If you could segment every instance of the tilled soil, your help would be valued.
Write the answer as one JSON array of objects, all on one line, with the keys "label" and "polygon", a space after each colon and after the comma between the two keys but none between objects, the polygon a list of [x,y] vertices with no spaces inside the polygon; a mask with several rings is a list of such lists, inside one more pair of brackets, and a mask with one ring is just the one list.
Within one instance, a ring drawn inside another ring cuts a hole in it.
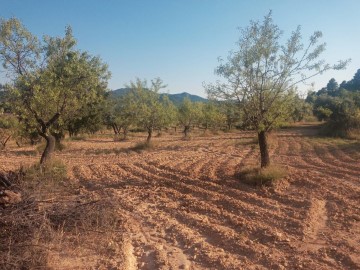
[{"label": "tilled soil", "polygon": [[[344,143],[318,139],[312,136],[312,128],[300,127],[277,132],[272,139],[271,155],[273,162],[286,168],[289,176],[270,187],[258,187],[242,184],[237,174],[244,166],[259,164],[259,151],[253,140],[254,134],[250,132],[238,132],[207,136],[197,136],[188,141],[182,140],[180,134],[162,136],[154,139],[157,146],[152,150],[137,152],[129,150],[137,141],[144,140],[145,136],[138,136],[126,142],[113,142],[109,137],[67,142],[67,148],[56,156],[67,164],[69,177],[80,184],[85,191],[97,193],[103,197],[110,198],[117,203],[125,228],[122,246],[123,269],[339,269],[360,269],[360,166],[359,143],[349,141]],[[20,163],[29,164],[38,160],[37,156],[25,156],[30,149],[10,150],[0,155],[2,162],[0,169],[15,169]]]}]

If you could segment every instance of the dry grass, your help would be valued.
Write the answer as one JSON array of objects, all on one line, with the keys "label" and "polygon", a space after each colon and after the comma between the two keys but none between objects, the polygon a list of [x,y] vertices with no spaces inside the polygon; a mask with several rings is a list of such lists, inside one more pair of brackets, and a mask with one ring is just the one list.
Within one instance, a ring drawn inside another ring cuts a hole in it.
[{"label": "dry grass", "polygon": [[253,167],[247,167],[242,170],[238,175],[240,179],[241,182],[251,185],[258,186],[267,185],[271,185],[285,177],[287,174],[286,170],[282,167],[278,165],[271,165],[268,167],[263,168]]},{"label": "dry grass", "polygon": [[[61,162],[56,160],[43,166],[35,165],[28,168],[22,168],[13,175],[13,189],[21,193],[23,199],[20,203],[4,208],[0,214],[0,269],[51,269],[53,265],[58,269],[67,269],[68,265],[90,268],[95,268],[99,265],[107,265],[112,269],[116,269],[120,265],[118,260],[113,258],[114,253],[109,250],[117,247],[113,242],[109,248],[109,243],[116,240],[121,243],[120,227],[122,222],[118,217],[116,204],[106,196],[95,196],[90,192],[82,192],[79,185],[69,181],[66,177],[66,166]],[[71,261],[69,265],[63,259],[64,253],[68,253],[72,259],[72,254],[78,254],[84,257],[86,261]],[[99,257],[107,262],[98,262]],[[86,262],[87,257],[93,259]]]},{"label": "dry grass", "polygon": [[130,150],[138,152],[149,150],[152,150],[158,147],[160,145],[156,142],[150,141],[151,142],[144,141],[146,142],[140,142],[138,143],[134,146],[130,148]]}]

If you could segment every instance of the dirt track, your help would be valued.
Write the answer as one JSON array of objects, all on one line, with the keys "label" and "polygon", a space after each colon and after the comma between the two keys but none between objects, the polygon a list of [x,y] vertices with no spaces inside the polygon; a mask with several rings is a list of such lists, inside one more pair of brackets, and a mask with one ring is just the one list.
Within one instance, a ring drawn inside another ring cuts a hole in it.
[{"label": "dirt track", "polygon": [[[68,164],[69,177],[81,184],[85,190],[117,201],[126,230],[122,247],[123,269],[137,269],[360,269],[360,157],[358,144],[351,142],[340,144],[329,141],[313,139],[310,135],[312,130],[305,127],[278,132],[271,148],[273,161],[286,167],[289,174],[283,182],[275,187],[261,188],[244,185],[233,175],[245,165],[258,163],[258,149],[251,141],[254,134],[243,132],[193,138],[190,142],[182,140],[180,135],[167,135],[154,140],[160,143],[156,149],[139,153],[125,150],[134,145],[134,140],[142,140],[146,137],[139,137],[127,142],[114,142],[110,139],[92,139],[68,142],[66,150],[57,155]],[[27,164],[36,161],[38,157],[20,155],[16,150],[7,152],[1,169],[14,169],[20,162]]]}]

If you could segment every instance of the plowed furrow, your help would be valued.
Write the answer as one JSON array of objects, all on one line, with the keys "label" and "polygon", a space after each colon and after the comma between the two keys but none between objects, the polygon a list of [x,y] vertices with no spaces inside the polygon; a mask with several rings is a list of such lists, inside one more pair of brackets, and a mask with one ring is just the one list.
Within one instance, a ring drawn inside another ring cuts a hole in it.
[{"label": "plowed furrow", "polygon": [[220,181],[224,179],[233,178],[236,172],[235,171],[236,165],[238,165],[241,161],[243,157],[235,155],[226,155],[222,154],[219,159],[218,162],[218,166],[213,166],[211,169],[211,174],[219,181]]},{"label": "plowed furrow", "polygon": [[107,165],[109,164],[104,165],[109,173],[111,174],[114,179],[121,180],[125,180],[129,176],[127,172],[125,170],[121,169],[121,165],[116,163],[115,164]]},{"label": "plowed furrow", "polygon": [[74,176],[78,178],[78,179],[85,180],[89,179],[93,180],[94,178],[92,172],[89,168],[88,166],[84,165],[81,165],[73,167],[73,172]]},{"label": "plowed furrow", "polygon": [[241,161],[237,166],[237,170],[241,170],[243,167],[250,166],[258,165],[259,154],[255,145],[251,146],[250,150],[246,153],[244,157]]},{"label": "plowed furrow", "polygon": [[[329,183],[329,179],[326,175],[317,174],[309,177],[308,173],[305,177],[301,177],[302,175],[300,172],[296,177],[294,174],[294,181],[292,185],[300,190],[305,186],[308,186],[312,192],[321,192],[325,198],[329,201],[335,200],[343,203],[347,205],[355,208],[360,210],[358,204],[347,197],[344,197],[341,193],[348,194],[350,190],[342,185],[338,186],[333,185]],[[354,192],[354,196],[359,193]],[[295,167],[299,168],[299,164]]]},{"label": "plowed furrow", "polygon": [[[322,155],[319,155],[317,151],[316,150],[316,146],[313,145],[305,141],[302,141],[302,149],[303,153],[307,153],[302,156],[306,162],[320,168],[328,169],[329,171],[333,171],[338,175],[347,176],[351,176],[353,175],[348,175],[349,171],[343,169],[343,168],[331,165],[332,164],[328,165],[328,163],[323,161],[322,159]],[[311,153],[316,155],[312,155],[308,154]]]},{"label": "plowed furrow", "polygon": [[335,178],[339,179],[342,183],[343,185],[347,185],[349,188],[353,188],[358,189],[358,177],[355,175],[350,175],[348,172],[341,169],[337,167],[327,165],[327,164],[322,161],[319,157],[310,155],[306,153],[312,152],[314,151],[310,145],[305,146],[305,144],[303,144],[303,148],[302,150],[304,154],[301,156],[301,160],[306,163],[306,166],[316,172],[320,172],[323,174],[327,175],[331,178]]},{"label": "plowed furrow", "polygon": [[111,176],[108,173],[107,168],[102,165],[94,164],[92,164],[88,166],[95,179],[96,179],[99,181],[106,181],[111,180]]},{"label": "plowed furrow", "polygon": [[[154,235],[153,242],[163,242],[160,240],[165,240],[170,245],[175,246],[183,250],[184,254],[187,254],[191,261],[194,261],[208,269],[239,269],[237,268],[243,264],[234,255],[223,252],[214,252],[220,249],[215,246],[213,246],[204,239],[202,235],[185,224],[179,222],[175,219],[163,212],[155,211],[151,209],[146,209],[146,211],[139,209],[134,210],[133,206],[134,202],[129,203],[125,198],[119,197],[119,200],[123,209],[127,210],[132,217],[136,219],[137,223],[141,224],[142,232],[146,231],[158,233],[164,235],[163,238],[158,236],[158,240]],[[150,242],[152,238],[148,238],[142,241],[146,243]],[[155,230],[163,230],[164,232],[157,231]],[[195,266],[193,269],[197,269]]]},{"label": "plowed furrow", "polygon": [[[153,164],[153,162],[137,164],[143,169],[149,171],[154,174],[158,174],[166,179],[173,180],[179,180],[179,182],[196,187],[200,188],[207,191],[212,191],[216,194],[225,194],[235,200],[241,199],[250,203],[253,205],[259,206],[260,208],[269,207],[269,204],[264,204],[263,200],[262,200],[252,193],[238,189],[227,186],[220,183],[208,182],[189,178],[178,174],[178,172],[170,168],[161,166],[157,164]],[[303,206],[302,202],[294,198],[290,199],[283,196],[273,201],[271,201],[270,205],[275,205],[279,204],[286,209],[288,205],[296,205],[300,208],[296,210],[298,211]]]},{"label": "plowed furrow", "polygon": [[[262,263],[262,258],[256,252],[256,244],[249,247],[245,244],[240,235],[227,227],[223,227],[217,224],[212,224],[207,217],[207,219],[199,215],[193,215],[190,213],[178,213],[169,209],[162,210],[167,213],[171,218],[176,219],[179,223],[189,227],[194,231],[198,232],[205,241],[212,245],[215,250],[220,250],[227,254],[231,254],[231,261],[235,258],[238,262],[236,265],[240,266],[240,261],[246,261],[249,259],[251,259],[253,265]],[[262,266],[269,266],[273,264],[270,260],[266,260]]]},{"label": "plowed furrow", "polygon": [[324,163],[329,164],[333,166],[341,168],[343,171],[351,175],[355,175],[358,176],[360,175],[360,171],[358,167],[354,162],[353,166],[351,163],[347,162],[343,162],[337,158],[339,157],[331,153],[327,147],[323,145],[316,145],[315,144],[314,149],[317,155]]},{"label": "plowed furrow", "polygon": [[[183,266],[182,262],[172,258],[171,254],[174,250],[179,251],[182,253],[180,249],[173,245],[172,245],[162,238],[155,237],[156,233],[155,229],[144,224],[145,219],[142,216],[126,211],[126,207],[123,203],[122,207],[123,207],[122,211],[127,218],[127,222],[131,224],[128,235],[129,242],[131,242],[132,252],[131,256],[133,257],[132,261],[133,269],[139,269],[143,270],[158,269],[164,270],[173,269],[178,269]],[[187,261],[186,256],[183,260]],[[200,267],[194,269],[201,269]]]},{"label": "plowed furrow", "polygon": [[[279,216],[279,214],[271,209],[266,205],[259,206],[255,204],[249,204],[250,200],[254,201],[254,199],[245,195],[243,196],[229,197],[234,194],[224,194],[223,190],[214,190],[210,182],[207,187],[203,188],[192,184],[184,178],[169,182],[168,179],[174,179],[174,176],[165,175],[158,172],[155,175],[153,172],[151,177],[149,174],[151,172],[144,169],[144,165],[140,165],[141,170],[149,172],[147,173],[142,173],[151,179],[159,179],[163,183],[167,183],[168,188],[176,187],[176,190],[185,194],[195,195],[201,200],[214,200],[216,197],[216,205],[220,206],[225,209],[231,208],[238,213],[243,215],[251,219],[256,219],[259,217],[264,218],[271,223],[275,217],[277,222],[282,222],[294,229],[301,229],[300,220],[293,220],[292,218]],[[242,198],[242,201],[238,200]]]},{"label": "plowed furrow", "polygon": [[184,175],[190,176],[192,177],[196,177],[196,170],[199,170],[208,160],[206,156],[197,156],[196,154],[196,158],[194,157],[190,158],[183,163],[175,165],[174,167],[178,170]]},{"label": "plowed furrow", "polygon": [[[277,245],[277,241],[282,241],[278,235],[285,237],[285,234],[280,230],[274,231],[274,227],[262,224],[262,220],[254,222],[248,223],[246,217],[242,217],[226,211],[221,211],[221,216],[217,213],[207,211],[205,210],[210,208],[204,203],[203,208],[199,207],[199,202],[194,202],[188,201],[185,206],[179,206],[173,202],[169,202],[159,208],[171,215],[175,214],[177,218],[182,217],[190,217],[192,220],[182,220],[186,224],[191,224],[202,231],[210,232],[210,237],[213,238],[216,234],[222,240],[215,240],[223,245],[222,246],[230,244],[229,250],[238,246],[241,251],[241,255],[256,261],[256,250],[262,245],[276,243],[276,249],[286,251],[289,247],[288,245],[284,245],[284,242]],[[264,262],[263,260],[264,265],[270,266],[271,264],[269,258]],[[175,202],[181,201],[182,197],[178,198],[175,197]],[[251,242],[245,240],[250,238],[250,239],[257,239]],[[237,243],[233,243],[230,239],[234,239]],[[161,194],[169,194],[169,189],[168,191]],[[221,242],[226,241],[226,244]]]},{"label": "plowed furrow", "polygon": [[303,139],[302,137],[298,136],[293,136],[295,137],[290,137],[283,140],[289,144],[288,151],[287,150],[286,154],[292,154],[290,153],[299,154],[301,151],[301,143],[300,143]]},{"label": "plowed furrow", "polygon": [[347,164],[351,164],[358,168],[357,164],[359,164],[359,159],[357,159],[350,155],[345,151],[338,146],[330,145],[328,145],[328,147],[330,154],[337,158],[341,161]]},{"label": "plowed furrow", "polygon": [[[265,238],[264,231],[271,231],[271,225],[269,225],[265,219],[259,219],[255,222],[257,227],[254,227],[248,223],[248,216],[242,214],[236,211],[231,208],[227,209],[228,208],[219,207],[216,203],[212,202],[201,201],[191,195],[184,195],[174,190],[167,188],[161,194],[161,200],[164,201],[164,205],[160,208],[166,207],[168,209],[173,208],[173,211],[181,211],[185,215],[188,213],[197,214],[207,218],[212,221],[213,225],[218,224],[225,227],[228,227],[239,234],[253,235],[262,236],[261,239]],[[172,201],[169,201],[170,197]]]}]

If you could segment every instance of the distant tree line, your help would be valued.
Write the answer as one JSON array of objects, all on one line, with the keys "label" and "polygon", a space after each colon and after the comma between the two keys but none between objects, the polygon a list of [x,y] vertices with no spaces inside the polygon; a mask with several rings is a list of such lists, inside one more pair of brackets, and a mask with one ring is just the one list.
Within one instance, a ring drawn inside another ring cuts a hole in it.
[{"label": "distant tree line", "polygon": [[326,87],[324,87],[315,92],[310,92],[305,101],[312,106],[314,115],[321,121],[326,121],[326,132],[331,135],[346,137],[358,136],[360,128],[360,69],[358,69],[352,79],[348,81],[344,81],[339,85],[334,78],[330,79]]}]

